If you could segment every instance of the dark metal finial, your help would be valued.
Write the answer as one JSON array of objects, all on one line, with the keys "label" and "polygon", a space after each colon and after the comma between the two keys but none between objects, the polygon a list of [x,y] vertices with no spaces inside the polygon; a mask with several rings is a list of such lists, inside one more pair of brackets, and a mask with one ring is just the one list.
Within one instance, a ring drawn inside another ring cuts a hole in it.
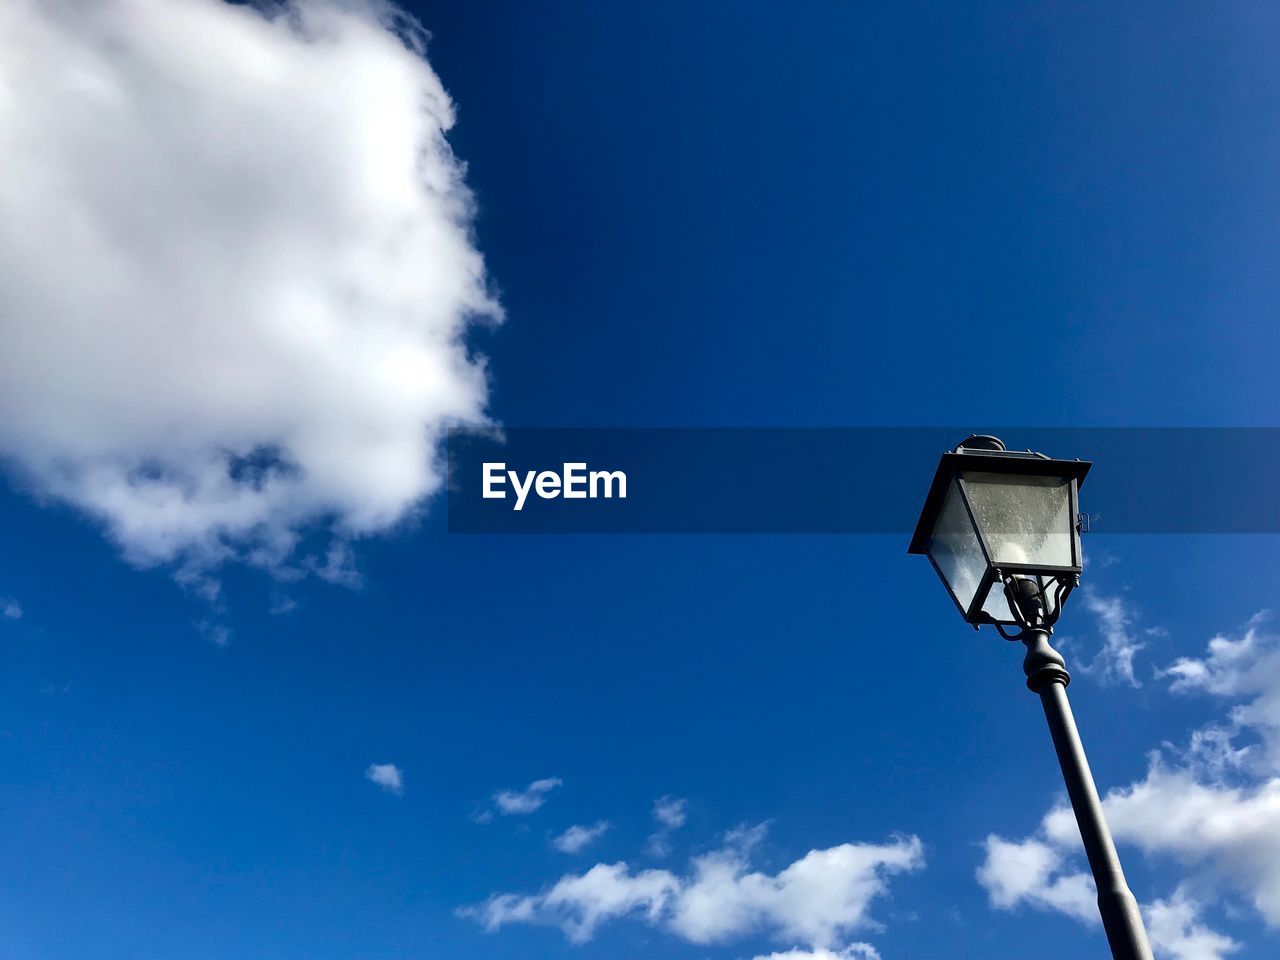
[{"label": "dark metal finial", "polygon": [[1003,451],[1007,449],[1003,441],[992,435],[971,435],[957,445],[953,452],[960,452],[961,449]]}]

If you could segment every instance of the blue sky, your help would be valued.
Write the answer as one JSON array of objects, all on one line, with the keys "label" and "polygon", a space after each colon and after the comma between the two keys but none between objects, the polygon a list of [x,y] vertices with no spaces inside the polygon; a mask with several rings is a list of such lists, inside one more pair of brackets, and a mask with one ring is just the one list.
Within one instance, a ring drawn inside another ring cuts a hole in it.
[{"label": "blue sky", "polygon": [[[354,304],[397,316],[422,298],[450,305],[436,324],[458,342],[446,398],[363,393],[357,373],[307,347],[229,351],[226,366],[202,367],[225,323],[259,323],[251,305],[232,300],[207,328],[193,306],[226,287],[323,291],[288,238],[320,229],[386,238],[399,220],[282,206],[272,246],[247,254],[230,224],[251,221],[260,155],[305,185],[363,166],[319,160],[350,129],[391,150],[401,99],[364,101],[342,83],[362,63],[381,84],[429,82],[367,35],[338,23],[331,59],[306,60],[241,7],[225,35],[124,5],[78,24],[22,1],[12,21],[112,88],[141,124],[190,132],[139,139],[193,180],[123,177],[163,232],[135,262],[154,314],[121,308],[109,340],[172,345],[102,353],[73,336],[44,339],[69,301],[52,282],[4,295],[0,448],[8,464],[0,516],[0,954],[33,958],[694,958],[817,957],[1006,960],[1104,955],[1105,942],[1075,894],[1083,861],[1052,815],[1063,793],[1039,706],[1022,685],[1020,650],[963,626],[926,565],[893,536],[450,536],[436,480],[399,459],[432,448],[342,445],[335,469],[308,444],[346,435],[348,408],[420,431],[448,417],[518,426],[1028,426],[1144,426],[1274,426],[1280,69],[1272,50],[1280,15],[1269,6],[958,5],[427,4],[407,7],[431,33],[425,56],[457,113],[451,128],[438,104],[421,133],[429,170],[454,175],[436,137],[447,135],[474,205],[423,207],[424,247]],[[1170,960],[1268,956],[1280,942],[1280,875],[1275,872],[1280,655],[1268,620],[1280,566],[1271,537],[1089,535],[1085,584],[1059,625],[1076,711],[1101,791],[1111,791],[1124,866]],[[270,93],[272,70],[182,73],[171,102],[142,98],[130,63],[170,78],[172,50],[211,64],[253,64],[255,42],[307,80],[308,102]],[[279,101],[299,120],[297,147],[264,142],[206,170],[201,136],[249,137],[237,114]],[[844,844],[887,865],[861,869],[810,859],[817,890],[854,877],[870,885],[829,910],[789,867]],[[226,450],[268,453],[262,500],[205,485]],[[36,98],[22,115],[0,100],[0,128],[38,160],[72,134],[26,135],[59,101]],[[49,223],[89,194],[47,185],[2,206]],[[178,475],[180,530],[128,495]],[[44,265],[72,239],[0,230],[0,243]],[[615,865],[616,917],[591,882],[556,900],[556,882]],[[146,421],[118,398],[138,377],[173,417]],[[95,260],[70,257],[68,288],[96,283]],[[151,268],[171,248],[201,251],[190,270]],[[157,372],[169,364],[215,386],[206,397]],[[143,55],[117,63],[102,36],[125,36]],[[95,201],[92,214],[131,238],[113,203]],[[253,398],[202,421],[212,396]],[[565,830],[609,826],[568,853]],[[227,16],[219,0],[191,0],[212,25]],[[119,191],[68,165],[66,183]],[[365,262],[343,245],[323,263]],[[483,383],[459,357],[486,356]],[[699,876],[726,875],[717,901]],[[466,279],[432,287],[441,269]]]}]

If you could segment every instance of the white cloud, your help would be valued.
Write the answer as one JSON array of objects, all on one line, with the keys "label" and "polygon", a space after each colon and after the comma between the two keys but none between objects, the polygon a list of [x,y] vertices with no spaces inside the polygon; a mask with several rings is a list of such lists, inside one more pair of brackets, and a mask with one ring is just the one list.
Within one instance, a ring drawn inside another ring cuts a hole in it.
[{"label": "white cloud", "polygon": [[1269,925],[1280,927],[1280,777],[1242,787],[1200,782],[1188,769],[1171,769],[1157,759],[1144,779],[1127,788],[1111,792],[1105,800],[1107,816],[1117,837],[1151,854],[1171,857],[1187,866],[1198,868],[1220,890],[1233,890],[1250,899]]},{"label": "white cloud", "polygon": [[985,859],[977,874],[978,881],[987,891],[992,905],[1001,909],[1011,909],[1024,902],[1039,907],[1063,913],[1088,924],[1099,924],[1096,902],[1096,891],[1091,877],[1083,873],[1062,873],[1064,855],[1060,850],[1033,837],[1013,843],[991,834],[985,841]]},{"label": "white cloud", "polygon": [[387,763],[385,764],[371,764],[365,771],[366,778],[386,791],[398,795],[403,795],[403,773],[395,764]]},{"label": "white cloud", "polygon": [[580,825],[573,825],[552,840],[553,846],[560,851],[571,854],[577,853],[604,834],[611,826],[609,822],[602,820],[590,826]]},{"label": "white cloud", "polygon": [[559,778],[546,778],[534,781],[523,790],[503,790],[494,794],[493,799],[499,813],[505,815],[522,815],[534,812],[544,804],[548,793],[563,783]]},{"label": "white cloud", "polygon": [[775,927],[780,938],[819,947],[834,947],[843,933],[865,926],[869,902],[887,889],[886,875],[923,866],[922,844],[917,838],[908,838],[885,845],[849,844],[810,852],[774,876],[748,871],[747,856],[751,844],[737,845],[694,859],[694,879],[686,886],[672,913],[671,928],[696,944],[715,942],[760,927]]},{"label": "white cloud", "polygon": [[490,931],[511,923],[538,923],[559,927],[571,942],[586,942],[605,921],[632,916],[695,944],[710,944],[760,932],[809,948],[812,956],[824,959],[845,948],[851,956],[870,956],[861,945],[840,946],[846,934],[874,926],[868,914],[871,901],[887,892],[889,876],[923,867],[922,845],[917,837],[903,837],[884,844],[846,844],[809,853],[774,875],[750,869],[750,853],[764,830],[760,827],[729,834],[723,847],[694,859],[686,877],[658,868],[633,873],[626,863],[598,864],[581,875],[567,875],[543,893],[529,895],[497,894],[481,905],[463,910]]},{"label": "white cloud", "polygon": [[1153,948],[1163,960],[1219,960],[1238,950],[1240,945],[1231,938],[1208,928],[1199,919],[1200,907],[1180,888],[1170,899],[1154,901],[1146,910],[1146,923]]},{"label": "white cloud", "polygon": [[[99,0],[92,5],[9,0],[0,5],[0,145],[5,157],[0,208],[0,450],[35,494],[71,503],[99,520],[135,564],[176,563],[189,580],[233,557],[288,575],[308,570],[340,581],[351,576],[347,542],[391,528],[442,484],[436,444],[449,424],[483,422],[487,391],[484,365],[462,343],[470,322],[500,315],[469,231],[473,205],[444,136],[454,122],[453,106],[424,56],[417,26],[381,0],[300,0],[264,11],[219,0]],[[314,548],[303,535],[322,531],[334,546]]]},{"label": "white cloud", "polygon": [[653,818],[661,826],[670,829],[678,829],[685,824],[687,817],[686,807],[688,802],[682,798],[676,798],[668,795],[655,800],[653,807]]},{"label": "white cloud", "polygon": [[657,921],[678,887],[676,878],[664,870],[648,870],[632,875],[625,863],[596,865],[582,875],[566,875],[544,893],[532,896],[501,894],[491,897],[484,905],[466,912],[480,920],[490,932],[510,923],[548,923],[560,927],[570,942],[582,943],[591,939],[601,923],[637,912],[652,923]]},{"label": "white cloud", "polygon": [[1263,609],[1248,620],[1240,636],[1236,640],[1219,633],[1209,640],[1205,658],[1180,657],[1160,675],[1174,678],[1170,688],[1176,692],[1203,690],[1222,696],[1237,696],[1271,689],[1276,679],[1273,662],[1277,652],[1274,638],[1263,633],[1261,627],[1270,617],[1270,612]]},{"label": "white cloud", "polygon": [[851,944],[840,950],[830,950],[822,948],[812,949],[795,949],[758,956],[753,960],[880,960],[880,953],[869,944],[860,942]]},{"label": "white cloud", "polygon": [[[1033,837],[1013,843],[991,835],[986,842],[986,858],[978,873],[978,879],[987,891],[993,907],[1010,910],[1024,904],[1040,909],[1061,913],[1091,927],[1100,927],[1095,885],[1091,876],[1084,872],[1065,868],[1063,850]],[[1201,921],[1202,905],[1179,887],[1169,899],[1158,899],[1142,908],[1150,942],[1157,956],[1164,960],[1221,960],[1240,947],[1232,938],[1210,928]],[[1074,830],[1074,821],[1069,810],[1055,810],[1053,816],[1061,827],[1069,822]],[[1046,823],[1046,830],[1052,835],[1066,832]]]},{"label": "white cloud", "polygon": [[[1201,761],[1227,768],[1246,768],[1257,776],[1280,775],[1280,647],[1275,636],[1263,632],[1262,627],[1269,617],[1269,611],[1261,611],[1247,622],[1240,636],[1234,639],[1220,634],[1211,638],[1204,658],[1180,658],[1159,674],[1172,679],[1171,691],[1185,694],[1206,693],[1217,697],[1243,701],[1230,710],[1225,723],[1211,725],[1201,730],[1190,748]],[[1252,735],[1255,742],[1242,745],[1235,744],[1241,734]]]},{"label": "white cloud", "polygon": [[[1174,960],[1217,960],[1236,949],[1234,940],[1202,923],[1199,916],[1210,902],[1238,896],[1251,903],[1266,925],[1280,929],[1280,640],[1262,631],[1263,615],[1252,617],[1238,637],[1214,636],[1203,658],[1182,657],[1156,676],[1171,680],[1170,689],[1179,694],[1208,694],[1229,701],[1226,717],[1193,731],[1184,750],[1167,746],[1152,754],[1146,775],[1128,786],[1109,791],[1103,802],[1116,842],[1137,848],[1153,859],[1180,866],[1184,884],[1144,907],[1153,943]],[[1069,807],[1051,808],[1034,835],[1019,841],[988,837],[985,861],[977,874],[995,907],[1011,908],[1021,903],[1062,912],[1091,924],[1097,921],[1082,889],[1092,890],[1080,859],[1079,834]],[[1195,898],[1185,883],[1194,880]]]},{"label": "white cloud", "polygon": [[17,601],[10,598],[0,598],[0,617],[7,619],[20,619],[23,615],[23,610]]},{"label": "white cloud", "polygon": [[687,804],[686,799],[665,795],[654,801],[652,815],[658,827],[648,839],[645,850],[652,856],[665,858],[671,851],[670,835],[684,825],[687,819]]}]

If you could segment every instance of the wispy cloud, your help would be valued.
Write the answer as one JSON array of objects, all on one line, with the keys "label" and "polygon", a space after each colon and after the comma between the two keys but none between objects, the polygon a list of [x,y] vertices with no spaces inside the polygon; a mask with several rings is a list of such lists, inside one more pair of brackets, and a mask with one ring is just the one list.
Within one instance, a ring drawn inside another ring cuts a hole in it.
[{"label": "wispy cloud", "polygon": [[573,825],[552,840],[553,846],[560,851],[571,854],[577,853],[600,837],[611,828],[609,821],[601,820],[590,826],[580,825]]},{"label": "wispy cloud", "polygon": [[665,795],[653,802],[652,816],[656,824],[656,829],[648,839],[646,850],[652,856],[661,858],[669,855],[671,848],[670,838],[672,833],[682,827],[687,819],[687,804],[686,799]]},{"label": "wispy cloud", "polygon": [[1092,662],[1080,666],[1087,672],[1091,672],[1106,681],[1126,684],[1133,687],[1142,686],[1135,673],[1134,658],[1148,645],[1139,638],[1133,612],[1121,596],[1105,596],[1087,587],[1080,592],[1085,608],[1095,616],[1103,639],[1103,645]]},{"label": "wispy cloud", "polygon": [[662,827],[673,830],[682,827],[687,821],[687,801],[682,798],[676,798],[668,795],[657,799],[654,803],[652,812],[654,820]]},{"label": "wispy cloud", "polygon": [[847,844],[810,852],[772,875],[751,869],[751,853],[765,831],[763,826],[732,831],[719,849],[694,859],[687,874],[679,875],[664,869],[633,870],[624,862],[597,864],[584,873],[566,875],[540,894],[496,894],[483,903],[460,911],[493,931],[510,924],[529,923],[557,926],[572,943],[589,941],[604,924],[626,918],[639,920],[693,944],[722,943],[758,930],[770,931],[777,939],[805,948],[778,955],[786,960],[842,958],[874,959],[875,952],[865,945],[845,943],[848,934],[872,926],[869,905],[887,891],[891,876],[920,869],[924,864],[922,844],[916,837],[901,837],[884,844]]},{"label": "wispy cloud", "polygon": [[277,594],[272,597],[269,610],[272,615],[278,615],[282,616],[295,612],[300,606],[299,601],[295,598],[286,594]]},{"label": "wispy cloud", "polygon": [[368,780],[390,793],[397,795],[403,795],[403,774],[399,767],[391,762],[382,764],[372,764],[365,770],[365,775]]},{"label": "wispy cloud", "polygon": [[0,598],[0,617],[7,619],[21,619],[23,615],[23,610],[17,601],[11,598]]},{"label": "wispy cloud", "polygon": [[205,640],[218,647],[227,647],[232,641],[232,632],[227,625],[212,619],[203,619],[195,623],[196,629]]},{"label": "wispy cloud", "polygon": [[559,778],[544,778],[532,782],[522,790],[500,790],[493,795],[493,801],[498,813],[505,815],[522,815],[529,814],[539,809],[545,802],[549,792],[563,784]]}]

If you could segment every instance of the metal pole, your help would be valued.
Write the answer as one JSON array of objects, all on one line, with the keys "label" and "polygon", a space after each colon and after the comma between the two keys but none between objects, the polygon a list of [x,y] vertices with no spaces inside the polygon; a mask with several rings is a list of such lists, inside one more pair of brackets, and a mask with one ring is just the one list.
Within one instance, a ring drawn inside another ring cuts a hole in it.
[{"label": "metal pole", "polygon": [[1049,629],[1032,628],[1024,631],[1021,639],[1028,649],[1024,664],[1028,687],[1040,696],[1097,890],[1099,911],[1114,960],[1154,960],[1136,900],[1127,885],[1067,697],[1066,687],[1070,680],[1063,658],[1049,643]]}]

